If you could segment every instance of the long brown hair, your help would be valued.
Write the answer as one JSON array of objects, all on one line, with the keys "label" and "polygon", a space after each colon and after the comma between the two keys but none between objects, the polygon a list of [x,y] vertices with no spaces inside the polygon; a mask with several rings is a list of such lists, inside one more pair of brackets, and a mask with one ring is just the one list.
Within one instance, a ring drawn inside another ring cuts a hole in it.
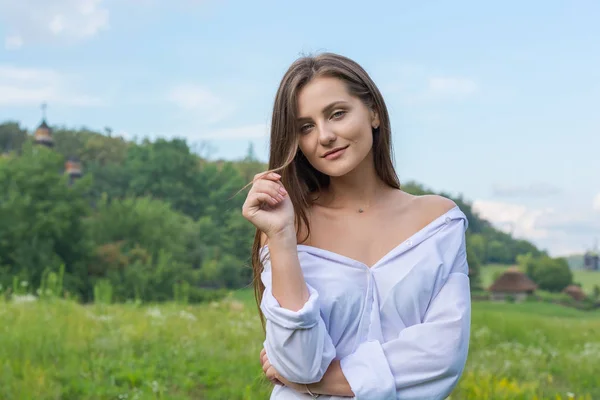
[{"label": "long brown hair", "polygon": [[[391,141],[391,130],[388,112],[383,97],[375,84],[364,69],[354,61],[343,56],[331,53],[324,53],[314,56],[304,56],[296,60],[289,68],[283,77],[275,97],[271,123],[269,165],[267,170],[278,172],[281,176],[281,182],[286,189],[294,207],[297,236],[302,226],[306,229],[306,239],[311,234],[306,210],[311,205],[310,194],[329,186],[329,177],[314,168],[303,155],[298,146],[297,121],[297,94],[311,80],[318,77],[336,77],[344,82],[350,94],[362,100],[365,105],[379,114],[380,126],[373,130],[373,150],[375,170],[380,179],[390,186],[399,189],[400,183],[393,166],[393,153]],[[257,229],[253,243],[251,260],[253,272],[253,283],[256,302],[264,329],[264,316],[260,313],[260,309],[264,288],[261,278],[264,261],[260,259],[261,239],[261,232]]]}]

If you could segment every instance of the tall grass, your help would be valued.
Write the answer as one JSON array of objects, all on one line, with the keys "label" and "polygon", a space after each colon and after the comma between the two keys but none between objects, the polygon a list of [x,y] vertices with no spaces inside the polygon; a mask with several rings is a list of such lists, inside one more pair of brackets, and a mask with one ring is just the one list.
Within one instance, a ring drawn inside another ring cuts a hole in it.
[{"label": "tall grass", "polygon": [[[228,399],[267,399],[271,388],[262,375],[258,358],[263,338],[259,320],[249,291],[241,291],[234,297],[204,305],[167,304],[157,305],[124,304],[116,305],[105,304],[85,306],[64,300],[0,303],[0,399],[72,400],[101,399]],[[451,399],[600,399],[600,361],[600,314],[538,303],[500,304],[474,302],[471,347],[466,371]]]}]

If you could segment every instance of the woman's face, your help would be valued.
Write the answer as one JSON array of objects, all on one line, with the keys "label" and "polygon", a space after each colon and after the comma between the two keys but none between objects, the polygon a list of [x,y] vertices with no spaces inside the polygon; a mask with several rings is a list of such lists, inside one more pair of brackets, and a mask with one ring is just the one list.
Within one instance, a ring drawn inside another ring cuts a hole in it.
[{"label": "woman's face", "polygon": [[[301,89],[298,94],[298,108],[297,133],[299,137],[299,148],[313,167],[323,173],[333,177],[342,176],[353,170],[370,156],[373,144],[372,129],[378,127],[380,122],[377,114],[368,108],[360,99],[349,94],[344,83],[340,79],[331,77],[320,77],[312,80]],[[344,149],[330,155],[325,155],[331,151],[340,148]]]}]

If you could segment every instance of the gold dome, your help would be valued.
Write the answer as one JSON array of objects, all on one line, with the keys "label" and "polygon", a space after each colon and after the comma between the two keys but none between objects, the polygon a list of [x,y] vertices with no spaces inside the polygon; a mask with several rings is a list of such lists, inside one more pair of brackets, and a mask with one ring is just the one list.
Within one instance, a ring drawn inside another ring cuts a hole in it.
[{"label": "gold dome", "polygon": [[34,135],[35,143],[45,145],[49,147],[53,147],[54,143],[52,136],[52,131],[50,127],[49,127],[44,119],[40,125],[36,130]]}]

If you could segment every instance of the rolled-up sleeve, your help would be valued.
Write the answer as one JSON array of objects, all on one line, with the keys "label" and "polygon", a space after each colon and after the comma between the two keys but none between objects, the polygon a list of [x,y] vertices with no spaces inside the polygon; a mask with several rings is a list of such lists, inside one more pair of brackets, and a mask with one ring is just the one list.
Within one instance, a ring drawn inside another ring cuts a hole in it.
[{"label": "rolled-up sleeve", "polygon": [[269,261],[263,261],[264,270],[261,276],[265,289],[260,307],[266,319],[266,338],[264,342],[264,347],[270,362],[277,371],[286,379],[292,382],[305,384],[319,382],[322,378],[330,364],[335,357],[336,351],[320,313],[319,300],[319,294],[314,288],[307,284],[309,292],[309,298],[302,308],[296,312],[282,307],[272,294],[271,285],[271,270]]},{"label": "rolled-up sleeve", "polygon": [[426,399],[430,400],[445,399],[455,387],[463,371],[467,359],[470,331],[471,303],[465,242],[464,229],[452,246],[453,250],[447,257],[451,266],[441,279],[440,288],[432,300],[421,323],[403,329],[396,338],[387,342],[371,341],[362,343],[355,352],[341,360],[341,368],[358,400]]}]

